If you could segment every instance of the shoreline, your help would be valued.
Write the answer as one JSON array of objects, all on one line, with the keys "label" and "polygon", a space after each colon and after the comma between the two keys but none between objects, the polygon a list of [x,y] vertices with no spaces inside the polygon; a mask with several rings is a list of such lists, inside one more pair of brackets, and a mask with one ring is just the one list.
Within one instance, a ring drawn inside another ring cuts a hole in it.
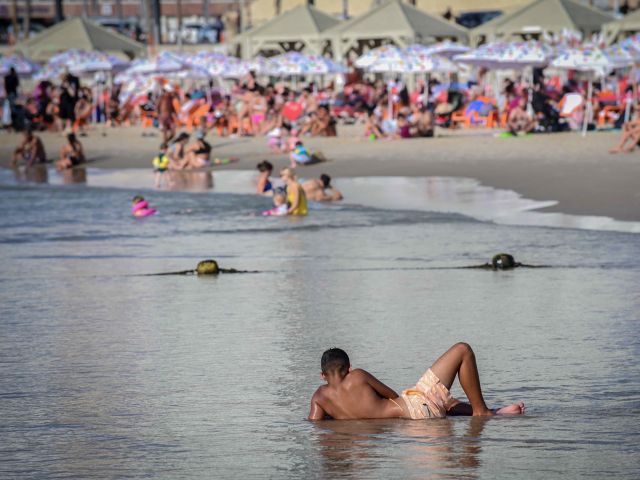
[{"label": "shoreline", "polygon": [[[321,150],[331,161],[298,169],[298,175],[309,178],[325,172],[337,179],[344,177],[447,177],[476,179],[484,186],[513,191],[536,202],[558,202],[551,206],[536,210],[543,213],[562,213],[572,215],[609,217],[616,220],[640,222],[640,160],[637,153],[612,155],[607,150],[619,140],[619,132],[591,132],[584,138],[575,132],[539,135],[515,138],[495,138],[495,132],[480,129],[456,131],[438,130],[435,138],[388,141],[384,140],[370,141],[359,136],[362,126],[341,126],[338,138],[302,138],[309,151]],[[105,169],[151,168],[151,160],[156,154],[160,139],[158,131],[133,127],[109,128],[98,126],[89,131],[89,136],[81,137],[89,162],[85,167]],[[240,157],[239,162],[212,168],[212,172],[234,170],[253,170],[259,161],[267,159],[275,165],[276,170],[288,164],[287,156],[270,154],[264,137],[221,138],[208,135],[213,148],[212,158]],[[0,145],[0,165],[8,168],[13,150],[21,138],[19,134],[4,133]],[[40,132],[49,158],[54,159],[63,139],[61,133]],[[156,135],[142,137],[143,133]]]}]

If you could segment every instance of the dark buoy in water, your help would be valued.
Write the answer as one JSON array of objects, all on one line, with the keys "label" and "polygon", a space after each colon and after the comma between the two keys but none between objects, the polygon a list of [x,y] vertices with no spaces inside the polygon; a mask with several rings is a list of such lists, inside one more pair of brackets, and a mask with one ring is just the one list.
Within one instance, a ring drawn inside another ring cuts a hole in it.
[{"label": "dark buoy in water", "polygon": [[491,263],[493,269],[498,270],[498,269],[502,270],[506,270],[513,269],[521,265],[516,262],[514,258],[511,254],[505,253],[500,253],[493,256]]},{"label": "dark buoy in water", "polygon": [[191,270],[182,271],[151,274],[152,275],[192,275],[215,276],[219,274],[225,273],[256,273],[258,272],[241,271],[231,268],[220,268],[216,260],[210,259],[203,260],[198,263],[195,269]]},{"label": "dark buoy in water", "polygon": [[195,272],[199,275],[216,275],[220,273],[220,270],[218,264],[215,260],[210,259],[204,260],[199,262],[196,268]]}]

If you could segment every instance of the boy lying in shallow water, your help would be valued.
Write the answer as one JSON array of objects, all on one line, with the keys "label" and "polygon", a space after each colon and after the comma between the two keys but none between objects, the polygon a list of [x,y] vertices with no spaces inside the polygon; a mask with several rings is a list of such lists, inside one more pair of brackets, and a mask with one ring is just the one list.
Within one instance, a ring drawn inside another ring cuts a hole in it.
[{"label": "boy lying in shallow water", "polygon": [[[316,421],[328,418],[339,419],[361,419],[400,418],[415,419],[442,418],[448,415],[486,416],[512,414],[524,414],[525,405],[521,402],[494,410],[488,408],[483,399],[474,352],[467,343],[457,343],[444,353],[426,372],[414,387],[403,391],[401,396],[363,369],[352,370],[348,356],[343,350],[335,348],[325,351],[321,360],[322,378],[328,383],[317,389],[311,400],[309,420]],[[470,403],[464,403],[452,397],[449,390],[457,374]]]}]

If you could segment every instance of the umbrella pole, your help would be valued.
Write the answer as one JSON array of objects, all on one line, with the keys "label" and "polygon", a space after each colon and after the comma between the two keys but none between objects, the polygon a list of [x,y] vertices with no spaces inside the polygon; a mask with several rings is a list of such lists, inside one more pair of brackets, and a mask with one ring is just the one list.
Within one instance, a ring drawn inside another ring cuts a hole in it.
[{"label": "umbrella pole", "polygon": [[395,118],[393,110],[392,86],[392,82],[389,76],[387,85],[388,101],[388,108],[389,116],[390,120]]},{"label": "umbrella pole", "polygon": [[588,86],[587,103],[584,114],[582,133],[582,136],[585,137],[587,132],[588,124],[591,120],[592,112],[592,99],[593,93],[592,80],[590,76]]}]

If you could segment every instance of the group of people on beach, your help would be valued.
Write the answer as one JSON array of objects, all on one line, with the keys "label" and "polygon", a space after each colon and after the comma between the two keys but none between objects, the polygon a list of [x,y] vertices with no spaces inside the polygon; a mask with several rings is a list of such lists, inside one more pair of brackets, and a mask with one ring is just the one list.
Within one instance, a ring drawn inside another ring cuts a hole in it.
[{"label": "group of people on beach", "polygon": [[343,200],[342,193],[331,184],[331,176],[322,173],[319,178],[311,179],[300,182],[292,168],[287,167],[280,169],[280,183],[271,177],[274,169],[272,162],[265,160],[256,165],[259,173],[256,188],[256,194],[273,196],[274,208],[262,213],[266,216],[282,216],[286,215],[301,216],[308,215],[308,202],[331,202]]},{"label": "group of people on beach", "polygon": [[[387,82],[364,79],[358,71],[348,74],[343,88],[331,83],[321,87],[312,82],[297,88],[281,83],[260,82],[254,73],[249,73],[227,90],[208,84],[177,85],[159,77],[142,91],[129,90],[120,85],[109,87],[101,81],[89,88],[67,70],[57,82],[41,80],[31,92],[22,90],[19,76],[12,70],[5,77],[5,100],[2,104],[3,127],[16,131],[50,130],[84,136],[91,124],[103,122],[107,125],[137,125],[160,128],[172,169],[190,169],[208,166],[210,149],[205,139],[207,135],[265,136],[270,151],[288,154],[291,168],[325,160],[321,152],[310,152],[304,144],[305,136],[337,136],[339,123],[361,123],[364,138],[389,139],[428,138],[435,135],[436,127],[447,128],[472,127],[478,125],[502,128],[507,136],[582,128],[587,110],[586,83],[570,78],[563,83],[559,77],[546,77],[541,70],[534,71],[533,82],[507,78],[497,93],[486,80],[486,71],[480,69],[468,83],[441,83],[433,77],[429,82],[418,81],[412,89],[400,78]],[[591,109],[597,122],[624,128],[622,142],[613,152],[634,150],[639,135],[633,107],[630,115],[621,109],[634,93],[627,80],[607,76],[603,81],[594,83]],[[197,140],[187,148],[185,134],[177,134],[181,128],[193,133]],[[59,163],[60,168],[73,163],[68,160]]]}]

